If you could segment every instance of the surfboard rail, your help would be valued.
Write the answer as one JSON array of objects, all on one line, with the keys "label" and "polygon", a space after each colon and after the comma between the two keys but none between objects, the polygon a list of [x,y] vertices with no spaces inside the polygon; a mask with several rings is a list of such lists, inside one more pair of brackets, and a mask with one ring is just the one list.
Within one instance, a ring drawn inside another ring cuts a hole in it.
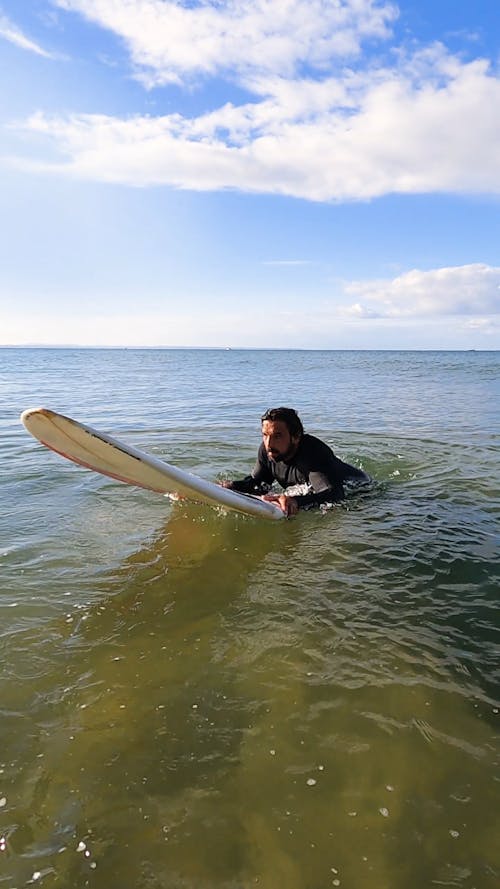
[{"label": "surfboard rail", "polygon": [[214,506],[222,507],[248,515],[274,520],[283,519],[285,514],[277,505],[254,496],[230,490],[177,467],[78,421],[45,407],[37,407],[23,411],[20,418],[27,431],[44,446],[66,459],[86,468],[127,484],[140,487],[166,495],[177,496]]}]

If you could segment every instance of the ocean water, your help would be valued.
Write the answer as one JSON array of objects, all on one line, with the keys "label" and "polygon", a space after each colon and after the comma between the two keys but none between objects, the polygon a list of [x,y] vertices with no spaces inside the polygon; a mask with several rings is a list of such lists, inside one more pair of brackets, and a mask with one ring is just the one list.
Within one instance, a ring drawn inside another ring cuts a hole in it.
[{"label": "ocean water", "polygon": [[[56,889],[328,889],[427,889],[437,886],[489,889],[498,886],[498,620],[500,364],[499,353],[0,349],[0,636],[2,676],[0,698],[0,886],[13,889],[39,884]],[[308,431],[326,440],[340,457],[366,469],[375,480],[371,490],[329,510],[304,512],[288,522],[272,523],[170,500],[96,475],[57,457],[29,438],[18,420],[22,409],[45,404],[210,479],[247,474],[259,445],[259,416],[278,403],[296,406]]]}]

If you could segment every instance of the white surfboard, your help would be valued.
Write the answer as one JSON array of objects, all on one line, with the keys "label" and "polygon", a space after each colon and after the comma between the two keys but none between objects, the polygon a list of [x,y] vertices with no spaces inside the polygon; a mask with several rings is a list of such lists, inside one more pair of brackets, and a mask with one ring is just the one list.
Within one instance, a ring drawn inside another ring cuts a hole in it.
[{"label": "white surfboard", "polygon": [[62,456],[82,466],[130,485],[138,486],[163,494],[174,495],[214,506],[222,506],[228,509],[249,515],[275,520],[284,518],[284,514],[278,506],[255,497],[230,490],[178,468],[81,423],[48,409],[40,407],[26,410],[21,414],[21,421],[30,434],[48,448]]}]

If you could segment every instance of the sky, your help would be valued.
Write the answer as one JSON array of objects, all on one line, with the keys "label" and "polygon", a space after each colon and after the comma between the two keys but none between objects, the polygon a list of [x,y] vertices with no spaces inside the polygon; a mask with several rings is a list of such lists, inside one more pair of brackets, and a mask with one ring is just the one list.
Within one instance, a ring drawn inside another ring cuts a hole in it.
[{"label": "sky", "polygon": [[0,0],[0,345],[55,344],[106,346],[355,349],[498,349],[500,345],[500,25],[498,0],[99,0]]}]

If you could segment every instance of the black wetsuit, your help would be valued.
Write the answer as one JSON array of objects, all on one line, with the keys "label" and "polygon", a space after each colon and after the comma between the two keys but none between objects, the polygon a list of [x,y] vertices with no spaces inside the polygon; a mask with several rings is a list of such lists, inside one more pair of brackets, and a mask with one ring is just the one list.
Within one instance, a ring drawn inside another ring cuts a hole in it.
[{"label": "black wetsuit", "polygon": [[368,480],[368,476],[363,471],[344,462],[335,456],[330,447],[317,438],[305,433],[299,443],[296,453],[287,461],[274,461],[269,458],[263,444],[260,446],[256,463],[251,476],[232,482],[231,488],[244,493],[259,494],[264,493],[275,480],[285,489],[291,486],[307,483],[312,489],[309,493],[293,496],[300,508],[312,506],[327,502],[336,502],[345,498],[343,484],[348,479]]}]

